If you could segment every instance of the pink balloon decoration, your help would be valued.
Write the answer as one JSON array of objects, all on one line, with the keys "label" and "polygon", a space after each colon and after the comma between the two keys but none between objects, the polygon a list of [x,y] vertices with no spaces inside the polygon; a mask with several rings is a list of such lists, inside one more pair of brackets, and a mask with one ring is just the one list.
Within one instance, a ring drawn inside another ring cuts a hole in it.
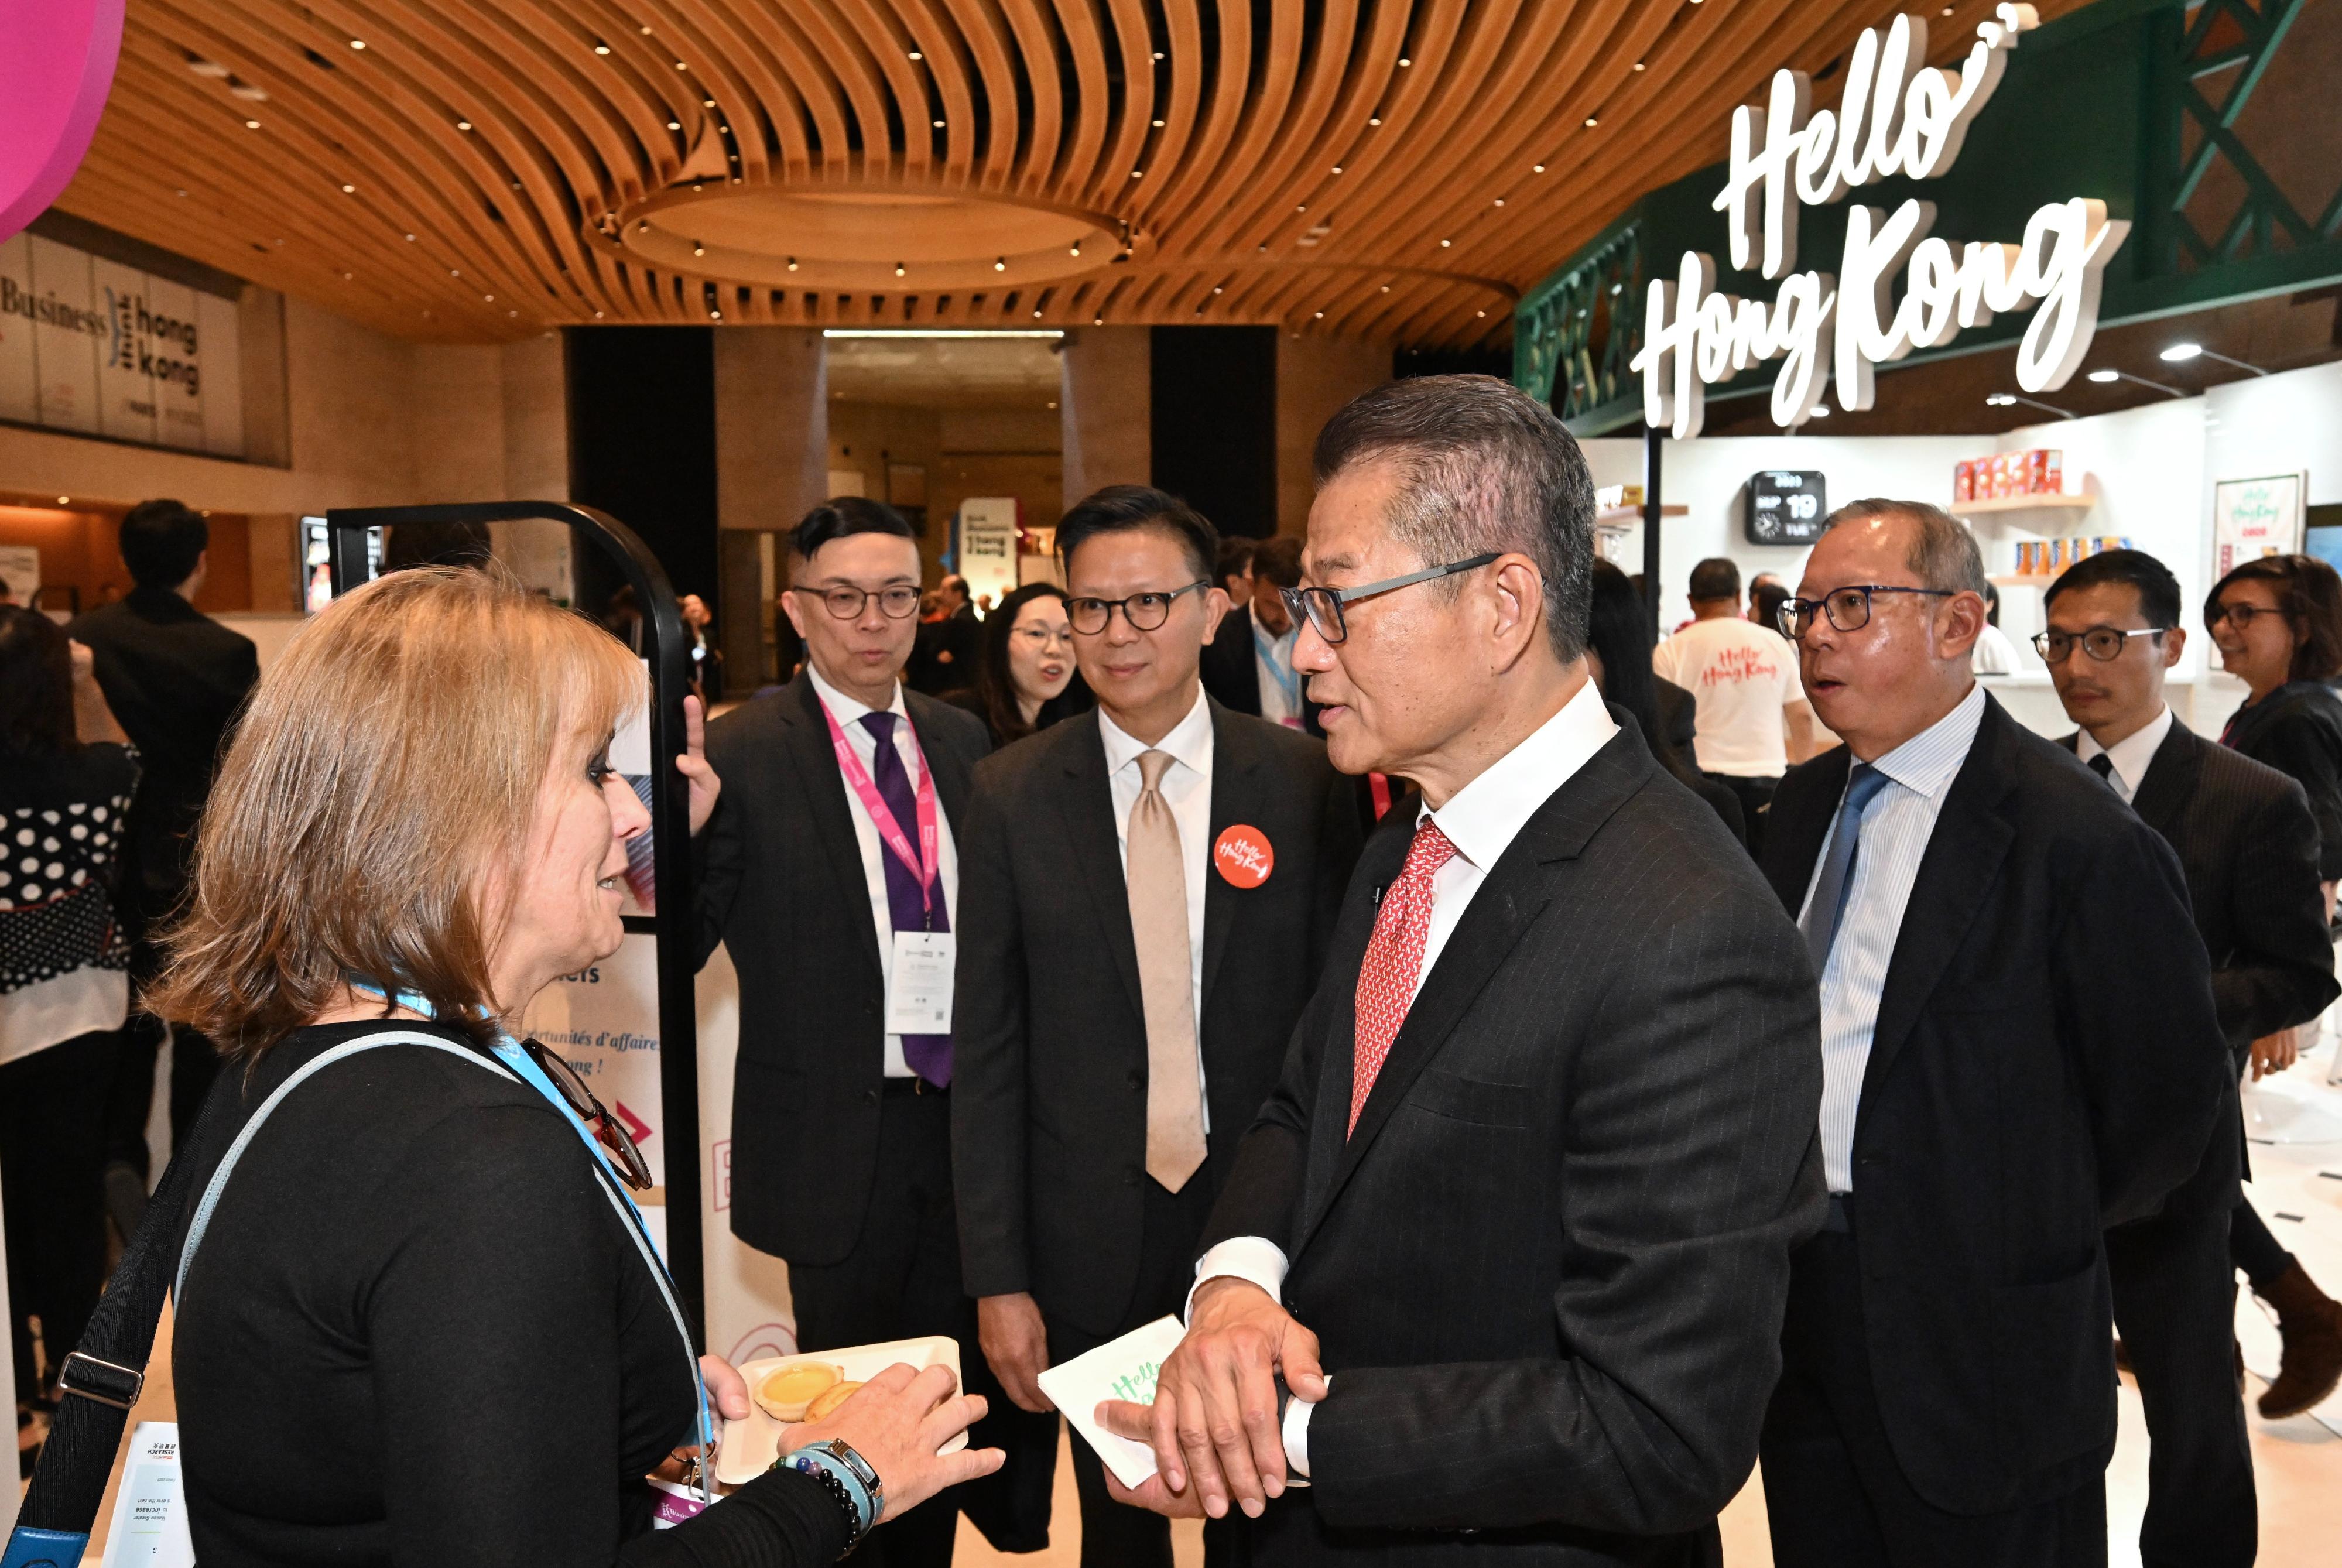
[{"label": "pink balloon decoration", "polygon": [[14,235],[50,205],[67,185],[88,148],[111,87],[123,35],[125,0],[0,0],[0,34],[8,43],[0,52],[0,240]]}]

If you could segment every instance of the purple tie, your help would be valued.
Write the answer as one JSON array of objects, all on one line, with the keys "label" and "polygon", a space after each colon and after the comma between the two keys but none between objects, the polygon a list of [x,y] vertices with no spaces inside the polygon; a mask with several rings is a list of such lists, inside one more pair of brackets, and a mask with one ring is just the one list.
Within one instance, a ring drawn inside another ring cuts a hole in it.
[{"label": "purple tie", "polygon": [[[898,716],[890,712],[871,712],[859,720],[876,740],[872,777],[880,795],[906,839],[916,847],[920,840],[914,790],[899,750],[892,739]],[[885,870],[892,929],[898,931],[949,932],[949,917],[938,874],[931,910],[923,903],[918,875],[882,843],[880,858]],[[949,1086],[952,1071],[952,1037],[947,1034],[903,1034],[901,1041],[906,1064],[921,1078],[939,1087]]]}]

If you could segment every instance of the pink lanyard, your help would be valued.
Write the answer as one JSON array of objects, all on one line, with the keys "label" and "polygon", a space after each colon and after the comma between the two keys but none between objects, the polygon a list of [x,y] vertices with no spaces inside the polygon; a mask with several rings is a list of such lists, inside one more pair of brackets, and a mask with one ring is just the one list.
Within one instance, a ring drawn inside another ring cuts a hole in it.
[{"label": "pink lanyard", "polygon": [[[821,704],[841,772],[888,849],[919,878],[923,907],[931,914],[938,866],[939,835],[935,791],[914,730],[911,734],[919,765],[915,807],[921,845],[916,854],[893,814],[879,793],[871,775],[854,751],[840,724],[825,702]],[[907,718],[898,716],[906,732],[909,728]]]}]

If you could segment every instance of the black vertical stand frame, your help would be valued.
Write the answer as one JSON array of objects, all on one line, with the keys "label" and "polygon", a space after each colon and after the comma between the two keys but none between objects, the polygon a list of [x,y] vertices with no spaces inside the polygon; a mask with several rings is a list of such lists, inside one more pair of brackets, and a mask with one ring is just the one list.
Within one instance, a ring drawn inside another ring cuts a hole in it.
[{"label": "black vertical stand frame", "polygon": [[701,1189],[702,1155],[696,1024],[696,889],[693,885],[687,784],[673,763],[686,748],[683,700],[690,692],[689,647],[672,586],[661,564],[633,531],[616,518],[595,508],[549,501],[328,510],[329,566],[335,597],[367,579],[366,531],[405,524],[469,524],[541,520],[562,524],[606,551],[644,611],[644,647],[651,679],[649,715],[656,914],[626,916],[626,930],[656,938],[661,1061],[662,1126],[669,1142],[666,1167],[667,1257],[684,1313],[704,1347],[706,1339]]},{"label": "black vertical stand frame", "polygon": [[1662,586],[1660,575],[1662,521],[1662,445],[1666,433],[1655,426],[1646,426],[1645,433],[1645,465],[1643,518],[1643,571],[1645,594],[1655,637],[1659,629]]}]

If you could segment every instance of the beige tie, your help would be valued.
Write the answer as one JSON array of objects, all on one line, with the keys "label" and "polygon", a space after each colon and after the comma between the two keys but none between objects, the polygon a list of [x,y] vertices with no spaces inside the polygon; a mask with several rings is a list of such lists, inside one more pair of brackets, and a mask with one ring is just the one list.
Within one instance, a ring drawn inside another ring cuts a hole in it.
[{"label": "beige tie", "polygon": [[1176,1193],[1204,1162],[1206,1152],[1197,1056],[1186,873],[1176,822],[1158,786],[1174,757],[1159,750],[1147,750],[1137,758],[1143,784],[1128,822],[1126,878],[1133,938],[1136,950],[1148,1049],[1146,1171],[1164,1188]]}]

